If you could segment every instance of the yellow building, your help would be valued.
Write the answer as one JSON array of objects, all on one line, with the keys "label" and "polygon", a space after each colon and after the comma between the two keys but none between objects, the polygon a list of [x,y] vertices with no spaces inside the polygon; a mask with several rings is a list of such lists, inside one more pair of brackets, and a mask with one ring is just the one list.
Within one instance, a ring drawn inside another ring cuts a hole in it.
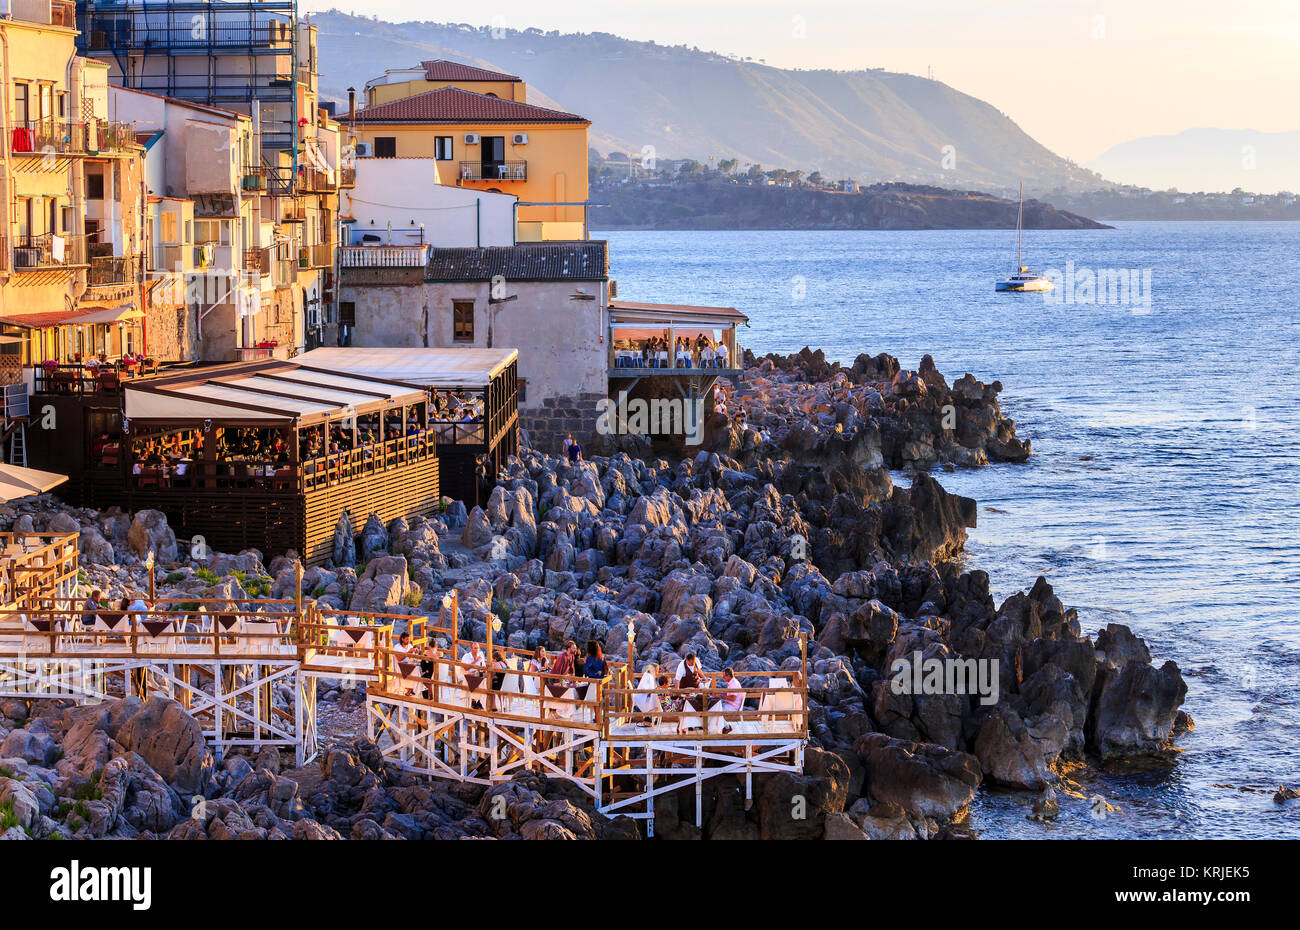
[{"label": "yellow building", "polygon": [[489,96],[522,103],[527,103],[527,90],[525,82],[517,76],[475,67],[445,60],[423,61],[417,69],[387,70],[383,76],[367,82],[365,89],[367,106],[387,103],[450,86]]},{"label": "yellow building", "polygon": [[75,10],[68,0],[13,5],[9,18],[0,20],[1,90],[4,132],[0,150],[0,192],[9,210],[0,251],[0,370],[5,384],[21,383],[23,367],[48,362],[73,362],[88,354],[120,355],[146,351],[142,299],[147,210],[139,146],[131,127],[107,120],[107,67],[75,56]]},{"label": "yellow building", "polygon": [[349,117],[359,152],[377,158],[435,158],[440,183],[515,195],[524,206],[518,207],[518,240],[586,239],[586,207],[588,196],[588,131],[590,121],[578,115],[526,103],[526,85],[517,77],[444,61],[424,62],[418,72],[390,72],[366,85],[367,105]]}]

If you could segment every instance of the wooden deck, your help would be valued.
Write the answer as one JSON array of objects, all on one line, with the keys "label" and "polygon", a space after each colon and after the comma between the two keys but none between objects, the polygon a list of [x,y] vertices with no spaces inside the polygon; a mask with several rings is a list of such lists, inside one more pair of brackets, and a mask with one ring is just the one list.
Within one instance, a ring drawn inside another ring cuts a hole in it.
[{"label": "wooden deck", "polygon": [[[507,780],[525,768],[570,781],[591,796],[598,810],[645,820],[652,833],[655,797],[693,785],[698,798],[705,780],[726,776],[741,778],[750,799],[753,774],[801,771],[808,732],[807,667],[739,675],[744,694],[740,710],[722,710],[721,697],[737,694],[715,682],[692,689],[640,689],[622,660],[607,660],[607,676],[597,679],[527,670],[528,653],[489,642],[478,644],[479,659],[470,658],[474,644],[458,639],[459,611],[454,596],[444,604],[442,627],[422,616],[323,610],[303,601],[300,589],[294,600],[159,600],[147,611],[86,610],[82,600],[30,591],[23,603],[0,608],[0,697],[97,701],[110,697],[164,695],[180,702],[197,718],[218,757],[235,747],[291,749],[300,765],[317,754],[317,679],[366,688],[367,730],[387,760],[412,773],[479,784]],[[56,540],[40,551],[59,554],[51,578],[76,577],[74,536]],[[409,648],[398,644],[397,629],[410,633]],[[489,666],[485,656],[500,658],[504,667]],[[683,702],[661,710],[660,698]]]}]

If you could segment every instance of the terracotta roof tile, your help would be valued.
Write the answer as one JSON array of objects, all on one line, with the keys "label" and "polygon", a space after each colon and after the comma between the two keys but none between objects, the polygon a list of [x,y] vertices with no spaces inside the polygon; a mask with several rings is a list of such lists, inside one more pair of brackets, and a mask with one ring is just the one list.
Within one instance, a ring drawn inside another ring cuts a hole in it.
[{"label": "terracotta roof tile", "polygon": [[497,81],[520,82],[521,78],[517,76],[463,64],[443,59],[423,61],[419,64],[424,69],[426,81]]},{"label": "terracotta roof tile", "polygon": [[458,88],[446,87],[399,100],[363,108],[356,113],[356,122],[388,123],[399,122],[436,123],[498,122],[505,123],[590,123],[585,118],[574,114],[471,92]]}]

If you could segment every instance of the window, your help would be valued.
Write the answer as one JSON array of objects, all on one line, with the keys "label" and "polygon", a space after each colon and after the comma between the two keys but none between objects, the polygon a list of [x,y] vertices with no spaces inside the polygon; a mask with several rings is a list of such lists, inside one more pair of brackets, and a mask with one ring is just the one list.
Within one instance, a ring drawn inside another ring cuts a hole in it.
[{"label": "window", "polygon": [[435,160],[448,161],[453,159],[453,136],[435,136]]},{"label": "window", "polygon": [[30,117],[29,108],[29,85],[25,83],[14,83],[15,101],[14,117],[17,125],[21,126],[29,121]]},{"label": "window", "polygon": [[355,302],[349,301],[340,301],[339,306],[339,323],[344,325],[355,326]]},{"label": "window", "polygon": [[453,339],[457,342],[474,342],[474,301],[453,301]]},{"label": "window", "polygon": [[391,158],[396,157],[396,137],[376,137],[374,140],[374,153],[375,157],[384,158]]},{"label": "window", "polygon": [[104,177],[102,173],[89,173],[85,175],[86,185],[86,199],[97,200],[102,200],[104,197]]},{"label": "window", "polygon": [[162,213],[160,218],[161,222],[161,239],[164,244],[178,244],[178,222],[179,218],[177,214],[172,212]]}]

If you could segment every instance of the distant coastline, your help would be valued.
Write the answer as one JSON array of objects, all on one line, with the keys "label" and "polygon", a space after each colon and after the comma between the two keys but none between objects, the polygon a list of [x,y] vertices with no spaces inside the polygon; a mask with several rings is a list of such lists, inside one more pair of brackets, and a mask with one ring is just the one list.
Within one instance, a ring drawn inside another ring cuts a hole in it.
[{"label": "distant coastline", "polygon": [[[592,188],[591,201],[603,205],[592,212],[592,227],[615,230],[836,230],[1014,229],[1018,203],[983,192],[954,190],[904,183],[879,184],[853,191],[814,190],[795,186],[757,185],[715,179],[652,183],[603,183]],[[1108,225],[1035,199],[1024,203],[1025,229],[1112,229]]]}]

